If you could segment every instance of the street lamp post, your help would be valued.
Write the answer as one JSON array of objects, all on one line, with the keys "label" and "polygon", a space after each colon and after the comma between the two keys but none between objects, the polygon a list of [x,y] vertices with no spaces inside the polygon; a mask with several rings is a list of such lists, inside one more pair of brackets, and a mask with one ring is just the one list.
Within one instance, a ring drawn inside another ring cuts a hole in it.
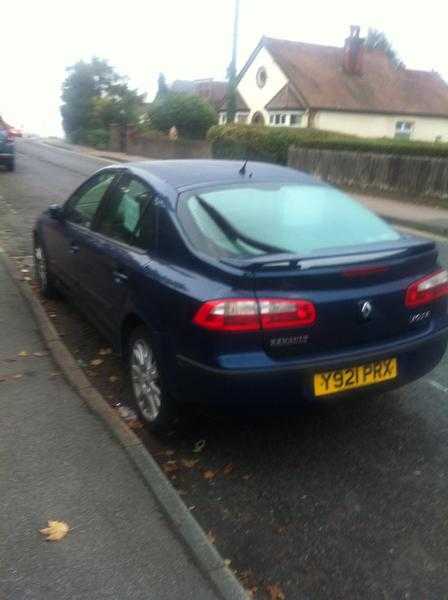
[{"label": "street lamp post", "polygon": [[236,80],[237,72],[236,68],[237,52],[238,31],[239,11],[239,0],[235,0],[234,26],[233,31],[232,59],[228,69],[228,77],[229,83],[227,101],[227,122],[231,123],[235,121],[236,107]]}]

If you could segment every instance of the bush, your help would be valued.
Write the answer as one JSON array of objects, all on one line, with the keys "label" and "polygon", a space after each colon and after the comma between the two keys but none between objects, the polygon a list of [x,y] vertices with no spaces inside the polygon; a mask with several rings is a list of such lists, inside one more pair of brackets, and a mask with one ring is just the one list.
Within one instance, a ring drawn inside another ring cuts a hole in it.
[{"label": "bush", "polygon": [[203,139],[210,127],[217,123],[217,115],[213,107],[201,98],[196,96],[184,94],[170,93],[154,101],[149,110],[150,127],[168,134],[171,127],[175,126],[180,136],[196,139]]},{"label": "bush", "polygon": [[297,146],[321,149],[389,154],[424,156],[433,157],[448,157],[448,143],[432,143],[390,139],[362,138],[334,132],[312,129],[275,128],[264,126],[234,124],[212,127],[208,133],[208,139],[212,144],[213,157],[217,158],[258,160],[282,164],[287,164],[289,146]]},{"label": "bush", "polygon": [[94,129],[87,132],[85,136],[85,143],[90,146],[103,150],[108,148],[109,140],[109,131],[105,129],[100,128],[98,129]]}]

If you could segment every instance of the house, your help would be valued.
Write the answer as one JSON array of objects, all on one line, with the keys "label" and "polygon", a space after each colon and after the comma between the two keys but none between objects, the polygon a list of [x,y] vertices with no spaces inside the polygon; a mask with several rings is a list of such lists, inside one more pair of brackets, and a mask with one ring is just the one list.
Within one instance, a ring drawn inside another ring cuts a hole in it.
[{"label": "house", "polygon": [[179,93],[185,93],[199,96],[208,102],[217,110],[219,109],[225,99],[228,83],[224,81],[216,81],[211,78],[207,79],[200,79],[191,81],[187,80],[175,80],[171,87],[171,91]]},{"label": "house", "polygon": [[[251,55],[237,78],[237,122],[266,124],[272,126],[309,127],[369,137],[395,137],[429,141],[448,141],[448,86],[437,73],[395,67],[383,51],[366,48],[358,27],[352,26],[344,47],[325,46],[263,37]],[[226,108],[224,100],[220,107],[220,123],[226,123]]]}]

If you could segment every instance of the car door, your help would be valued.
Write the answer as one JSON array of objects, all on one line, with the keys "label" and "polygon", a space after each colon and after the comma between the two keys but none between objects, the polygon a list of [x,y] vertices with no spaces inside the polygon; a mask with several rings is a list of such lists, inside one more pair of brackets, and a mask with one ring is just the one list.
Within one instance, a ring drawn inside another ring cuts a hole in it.
[{"label": "car door", "polygon": [[90,230],[97,214],[100,205],[107,193],[117,174],[116,170],[107,170],[96,174],[81,185],[65,203],[61,219],[51,221],[51,230],[46,233],[46,247],[51,269],[65,287],[77,295],[79,291],[79,258],[80,240],[84,231]]},{"label": "car door", "polygon": [[144,181],[129,173],[123,173],[109,195],[106,204],[101,209],[93,230],[84,231],[80,245],[80,263],[83,267],[80,272],[80,286],[100,327],[107,334],[113,334],[119,320],[123,305],[131,283],[143,255],[152,248],[155,242],[156,222],[155,193]]}]

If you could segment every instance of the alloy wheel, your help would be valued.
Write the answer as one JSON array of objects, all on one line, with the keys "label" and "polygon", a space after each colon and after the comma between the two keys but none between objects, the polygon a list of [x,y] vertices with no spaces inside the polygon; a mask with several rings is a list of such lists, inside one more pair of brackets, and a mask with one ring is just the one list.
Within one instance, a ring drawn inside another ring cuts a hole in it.
[{"label": "alloy wheel", "polygon": [[130,358],[131,380],[135,398],[137,404],[143,417],[149,422],[155,421],[159,415],[162,403],[162,393],[160,387],[160,374],[153,353],[146,340],[139,338],[132,345]]}]

